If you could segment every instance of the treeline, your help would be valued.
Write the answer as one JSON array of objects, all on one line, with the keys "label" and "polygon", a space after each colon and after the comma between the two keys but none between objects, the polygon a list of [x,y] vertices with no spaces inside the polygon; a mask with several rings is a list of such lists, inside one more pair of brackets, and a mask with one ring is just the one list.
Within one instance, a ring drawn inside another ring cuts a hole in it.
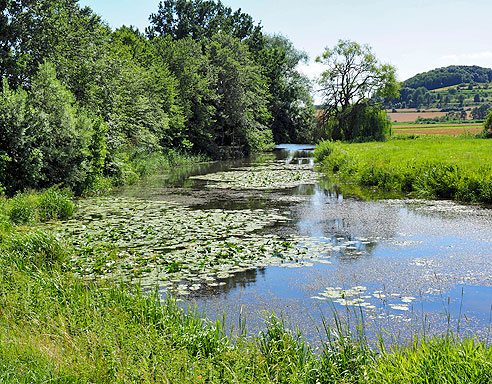
[{"label": "treeline", "polygon": [[402,83],[402,87],[406,87],[414,89],[421,87],[431,90],[453,86],[463,83],[488,83],[492,81],[492,69],[484,68],[477,66],[457,66],[453,65],[447,67],[439,68],[423,73],[416,75]]},{"label": "treeline", "polygon": [[129,178],[137,171],[135,161],[150,154],[189,153],[218,157],[227,147],[243,154],[270,148],[277,142],[310,141],[313,130],[314,110],[307,79],[296,70],[297,64],[307,58],[284,37],[266,35],[249,15],[224,6],[221,2],[205,0],[169,0],[159,3],[157,12],[149,16],[150,26],[145,32],[124,26],[113,31],[89,8],[80,7],[77,0],[11,0],[0,2],[0,74],[4,82],[0,99],[0,185],[10,194],[24,188],[43,188],[61,183],[79,193],[103,177]]},{"label": "treeline", "polygon": [[461,110],[465,107],[480,106],[484,103],[492,101],[492,93],[488,91],[488,84],[478,87],[474,87],[468,84],[465,84],[438,91],[429,91],[424,87],[420,87],[416,89],[405,87],[401,89],[399,97],[395,99],[386,98],[384,102],[385,108],[395,108],[399,109],[410,108],[439,108],[445,111],[452,111]]}]

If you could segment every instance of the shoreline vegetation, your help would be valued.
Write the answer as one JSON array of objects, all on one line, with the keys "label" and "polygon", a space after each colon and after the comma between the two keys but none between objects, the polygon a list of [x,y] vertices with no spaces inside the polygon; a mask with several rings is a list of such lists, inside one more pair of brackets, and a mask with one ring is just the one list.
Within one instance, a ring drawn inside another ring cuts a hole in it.
[{"label": "shoreline vegetation", "polygon": [[490,144],[488,140],[464,136],[460,137],[440,136],[438,137],[422,137],[413,139],[366,143],[346,143],[322,141],[315,150],[315,157],[321,171],[330,175],[343,182],[376,188],[382,191],[392,191],[406,193],[413,197],[447,199],[464,202],[492,204],[492,174]]},{"label": "shoreline vegetation", "polygon": [[[296,68],[309,58],[284,36],[266,34],[251,16],[215,1],[165,0],[150,17],[150,27],[144,32],[124,25],[114,30],[88,7],[81,7],[76,0],[34,0],[29,2],[7,1],[1,6],[3,55],[0,64],[1,79],[0,104],[0,383],[414,383],[447,382],[486,383],[492,381],[492,347],[489,340],[447,333],[434,337],[419,335],[404,345],[370,342],[362,327],[348,325],[335,311],[321,330],[321,349],[314,349],[297,330],[289,330],[280,314],[267,314],[263,330],[252,336],[242,317],[230,332],[223,320],[211,321],[194,308],[184,309],[178,303],[179,297],[163,298],[136,285],[117,281],[88,281],[74,274],[76,245],[47,226],[74,215],[74,197],[107,194],[114,188],[181,165],[272,150],[276,143],[315,142],[321,137],[357,141],[384,140],[392,130],[380,101],[396,99],[400,85],[395,78],[395,67],[378,62],[370,47],[342,39],[318,58],[326,67],[320,80],[325,98],[321,122],[316,116],[309,80]],[[462,201],[492,203],[492,156],[485,139],[422,139],[356,144],[321,142],[314,153],[323,170],[346,181],[433,198],[449,198]],[[469,93],[449,89],[437,96],[420,89],[400,93],[399,107],[439,104],[453,109],[445,122],[468,117],[462,107],[473,100],[476,118],[484,120],[484,137],[492,133],[492,114],[488,114],[488,91],[470,83]],[[343,91],[345,101],[340,105],[339,77],[359,73],[362,77]],[[87,249],[101,250],[91,237]],[[107,241],[109,253],[115,244]]]},{"label": "shoreline vegetation", "polygon": [[88,282],[70,273],[71,248],[55,234],[42,228],[44,222],[68,218],[73,214],[74,206],[70,192],[53,188],[44,191],[19,194],[10,199],[1,198],[0,293],[0,383],[48,382],[69,383],[114,383],[121,382],[174,383],[178,382],[201,383],[250,383],[253,377],[256,383],[408,383],[440,382],[445,378],[450,382],[487,382],[492,380],[492,348],[488,342],[471,336],[455,336],[450,330],[437,338],[420,334],[404,345],[387,345],[381,339],[371,344],[361,325],[349,326],[346,320],[333,311],[333,323],[327,319],[320,331],[321,345],[319,349],[312,348],[297,330],[290,330],[281,316],[271,313],[266,316],[264,329],[255,335],[248,333],[245,319],[239,318],[237,327],[229,330],[222,320],[211,321],[192,307],[183,310],[172,296],[164,300],[155,292],[144,292],[137,286],[106,282]]}]

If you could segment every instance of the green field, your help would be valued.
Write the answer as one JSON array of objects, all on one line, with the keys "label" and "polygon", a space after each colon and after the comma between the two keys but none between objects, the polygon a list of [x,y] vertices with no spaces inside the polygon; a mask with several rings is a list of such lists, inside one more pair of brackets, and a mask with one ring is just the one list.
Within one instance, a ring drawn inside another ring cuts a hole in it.
[{"label": "green field", "polygon": [[423,138],[412,140],[395,140],[379,143],[348,144],[325,142],[320,143],[315,152],[316,158],[325,172],[335,174],[340,180],[366,186],[375,186],[383,190],[406,192],[419,197],[444,198],[462,201],[492,203],[492,141],[483,139],[443,137]]}]

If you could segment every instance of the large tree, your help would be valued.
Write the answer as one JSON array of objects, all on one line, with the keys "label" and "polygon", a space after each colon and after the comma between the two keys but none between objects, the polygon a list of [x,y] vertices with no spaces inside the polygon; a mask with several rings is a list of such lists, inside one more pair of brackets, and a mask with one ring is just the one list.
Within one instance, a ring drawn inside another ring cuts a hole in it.
[{"label": "large tree", "polygon": [[354,118],[354,113],[360,114],[362,108],[370,107],[373,111],[377,105],[377,99],[387,97],[398,97],[399,84],[396,80],[395,68],[388,64],[381,64],[377,59],[368,45],[361,45],[355,42],[341,39],[334,48],[326,48],[323,54],[315,60],[327,66],[319,79],[320,91],[323,97],[323,104],[322,121],[329,126],[331,139],[336,140],[363,140],[363,137],[356,137],[357,133],[367,131],[356,125],[361,119]]},{"label": "large tree", "polygon": [[241,40],[254,37],[257,34],[261,34],[261,26],[254,24],[253,18],[249,15],[244,13],[239,9],[233,12],[231,8],[223,5],[221,1],[207,0],[165,0],[160,2],[158,11],[150,16],[151,27],[146,30],[150,37],[161,36],[170,36],[174,39],[178,40],[183,38],[190,37],[194,40],[200,41],[205,38],[210,38],[220,31],[231,35]]},{"label": "large tree", "polygon": [[267,80],[270,95],[269,100],[269,106],[272,116],[271,127],[275,143],[311,141],[315,113],[310,91],[311,85],[308,79],[298,71],[298,65],[308,60],[307,54],[296,49],[290,40],[280,35],[268,35],[264,34],[262,44],[263,48],[255,54],[254,59],[260,66]]}]

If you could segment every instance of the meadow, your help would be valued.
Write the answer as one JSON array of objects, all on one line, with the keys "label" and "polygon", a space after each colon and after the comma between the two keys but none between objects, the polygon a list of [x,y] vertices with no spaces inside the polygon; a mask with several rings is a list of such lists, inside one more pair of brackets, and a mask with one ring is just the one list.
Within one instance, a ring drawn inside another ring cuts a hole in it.
[{"label": "meadow", "polygon": [[461,137],[439,136],[420,138],[409,140],[391,140],[387,142],[354,144],[321,142],[315,151],[315,156],[323,171],[336,175],[341,181],[367,186],[375,186],[382,190],[403,192],[418,197],[451,199],[468,202],[492,203],[492,168],[490,164],[492,159],[491,144],[489,140]]},{"label": "meadow", "polygon": [[418,124],[414,122],[408,123],[397,123],[393,124],[392,129],[393,133],[398,134],[428,135],[451,135],[453,136],[467,134],[475,134],[480,133],[483,129],[483,125],[480,123],[459,123],[449,124],[445,123],[427,124]]}]

